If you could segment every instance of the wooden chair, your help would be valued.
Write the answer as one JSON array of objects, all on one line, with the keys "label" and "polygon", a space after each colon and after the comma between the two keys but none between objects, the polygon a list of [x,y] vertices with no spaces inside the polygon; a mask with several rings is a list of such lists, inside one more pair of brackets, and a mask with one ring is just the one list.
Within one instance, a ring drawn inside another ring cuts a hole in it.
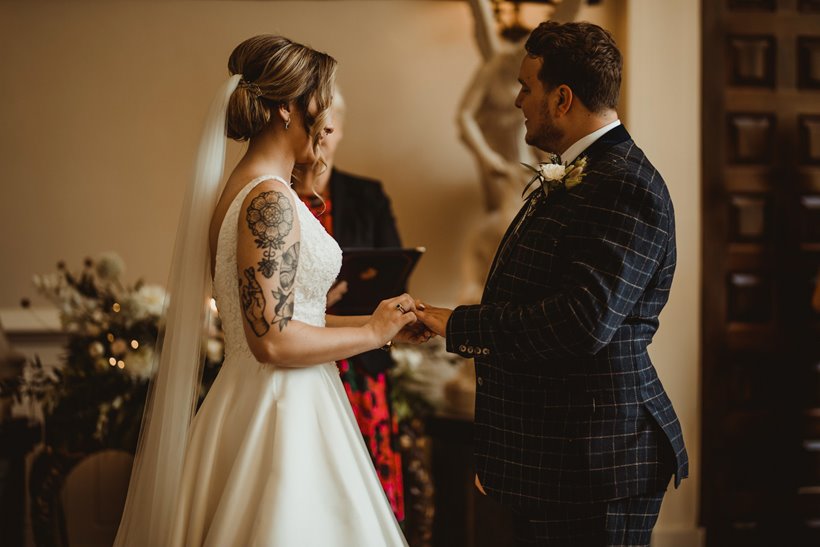
[{"label": "wooden chair", "polygon": [[116,450],[107,450],[92,454],[74,467],[65,479],[61,495],[62,508],[68,547],[109,547],[113,544],[123,509],[133,460],[133,456],[128,452]]}]

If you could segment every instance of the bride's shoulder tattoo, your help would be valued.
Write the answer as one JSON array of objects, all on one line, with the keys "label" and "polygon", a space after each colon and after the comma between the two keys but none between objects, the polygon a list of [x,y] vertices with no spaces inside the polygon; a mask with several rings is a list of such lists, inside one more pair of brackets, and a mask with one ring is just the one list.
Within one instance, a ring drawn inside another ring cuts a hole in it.
[{"label": "bride's shoulder tattoo", "polygon": [[256,197],[252,199],[246,210],[246,222],[254,237],[254,241],[258,249],[263,249],[263,257],[257,264],[257,270],[268,279],[272,278],[279,267],[279,263],[276,257],[276,251],[283,249],[285,244],[285,239],[293,229],[295,212],[290,200],[282,191],[271,190],[262,192]]},{"label": "bride's shoulder tattoo", "polygon": [[[300,253],[300,244],[298,240],[283,252],[286,237],[293,231],[295,212],[290,200],[283,192],[271,190],[262,192],[251,200],[247,208],[245,217],[257,248],[263,250],[262,259],[257,263],[256,268],[250,267],[244,270],[245,280],[239,278],[239,284],[244,314],[254,333],[260,337],[269,332],[269,325],[278,325],[281,332],[292,319],[295,299],[293,292]],[[273,279],[275,272],[279,273],[279,287],[269,291],[273,298],[274,316],[273,321],[269,324],[264,316],[266,305],[265,294],[255,276],[256,270],[268,279]]]}]

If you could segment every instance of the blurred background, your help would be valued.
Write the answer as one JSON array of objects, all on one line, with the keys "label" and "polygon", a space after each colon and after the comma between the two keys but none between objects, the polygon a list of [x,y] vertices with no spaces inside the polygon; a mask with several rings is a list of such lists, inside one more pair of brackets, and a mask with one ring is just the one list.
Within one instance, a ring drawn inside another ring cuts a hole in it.
[{"label": "blurred background", "polygon": [[[118,451],[79,467],[92,454],[73,445],[70,424],[44,428],[38,419],[37,385],[89,385],[58,373],[90,356],[88,332],[80,349],[47,294],[69,273],[115,264],[119,294],[98,293],[102,308],[126,297],[145,323],[138,335],[151,340],[151,303],[166,280],[180,208],[208,104],[227,74],[227,57],[235,45],[253,34],[278,33],[332,54],[339,62],[338,80],[346,99],[345,137],[335,157],[339,168],[383,181],[405,246],[427,247],[408,286],[413,296],[447,307],[461,302],[469,242],[490,212],[474,155],[459,136],[464,97],[486,60],[478,38],[475,4],[462,0],[170,1],[0,0],[0,320],[9,340],[5,361],[6,393],[18,389],[21,363],[27,363],[26,400],[6,401],[0,433],[0,542],[4,545],[98,545],[116,528],[117,508],[103,502],[121,495],[124,480],[100,480],[102,470],[127,479],[128,460]],[[528,28],[551,16],[595,22],[611,31],[626,57],[620,112],[623,123],[666,179],[676,208],[678,265],[671,297],[650,352],[682,423],[691,461],[691,477],[666,497],[653,540],[654,546],[797,545],[820,527],[820,430],[817,314],[809,306],[820,256],[820,147],[820,3],[814,0],[568,0],[561,2],[519,2],[516,18]],[[408,424],[404,438],[408,481],[408,535],[413,545],[506,545],[505,523],[470,487],[470,363],[449,362],[440,351],[397,355],[399,376],[404,373]],[[118,448],[127,452],[128,427],[108,423],[106,431],[118,431]],[[89,397],[122,392],[122,386],[96,384]],[[227,170],[241,157],[243,146],[229,144]],[[490,2],[501,20],[514,3]],[[61,458],[40,456],[63,446]],[[220,360],[217,333],[213,358]],[[142,386],[139,374],[127,380]]]}]

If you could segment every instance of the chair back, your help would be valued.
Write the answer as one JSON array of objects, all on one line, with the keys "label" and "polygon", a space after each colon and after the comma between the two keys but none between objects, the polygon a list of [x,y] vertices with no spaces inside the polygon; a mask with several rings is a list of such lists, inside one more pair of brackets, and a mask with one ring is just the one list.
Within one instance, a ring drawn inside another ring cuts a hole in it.
[{"label": "chair back", "polygon": [[127,452],[116,450],[107,450],[92,454],[75,466],[66,478],[61,495],[61,499],[68,543],[68,547],[110,547],[114,541],[124,505],[134,456]]}]

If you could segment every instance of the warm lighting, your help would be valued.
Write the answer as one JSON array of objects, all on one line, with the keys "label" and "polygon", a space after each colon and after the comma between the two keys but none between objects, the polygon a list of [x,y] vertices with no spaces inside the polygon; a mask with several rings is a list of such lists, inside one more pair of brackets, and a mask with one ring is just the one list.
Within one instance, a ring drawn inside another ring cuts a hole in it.
[{"label": "warm lighting", "polygon": [[116,313],[119,313],[121,309],[121,308],[120,304],[115,302],[112,306],[112,310]]},{"label": "warm lighting", "polygon": [[137,350],[139,346],[139,342],[138,341],[134,339],[135,340],[131,340],[130,344],[132,348],[133,349]]},{"label": "warm lighting", "polygon": [[[515,43],[527,37],[532,29],[527,26],[522,20],[521,15],[521,4],[537,4],[547,6],[552,9],[548,12],[548,18],[551,18],[553,13],[562,4],[563,0],[491,0],[495,20],[499,27],[500,35],[513,43]],[[600,4],[603,0],[585,0],[586,5],[593,5]]]},{"label": "warm lighting", "polygon": [[112,333],[108,333],[106,337],[109,342],[114,342],[115,338],[113,334]]},{"label": "warm lighting", "polygon": [[116,366],[117,362],[117,361],[114,357],[110,357],[108,361],[111,366]]},{"label": "warm lighting", "polygon": [[211,311],[215,313],[218,311],[216,303],[216,299],[212,298],[210,300],[210,305]]},{"label": "warm lighting", "polygon": [[125,365],[124,361],[120,360],[118,360],[116,365],[118,368],[122,369],[126,366]]}]

